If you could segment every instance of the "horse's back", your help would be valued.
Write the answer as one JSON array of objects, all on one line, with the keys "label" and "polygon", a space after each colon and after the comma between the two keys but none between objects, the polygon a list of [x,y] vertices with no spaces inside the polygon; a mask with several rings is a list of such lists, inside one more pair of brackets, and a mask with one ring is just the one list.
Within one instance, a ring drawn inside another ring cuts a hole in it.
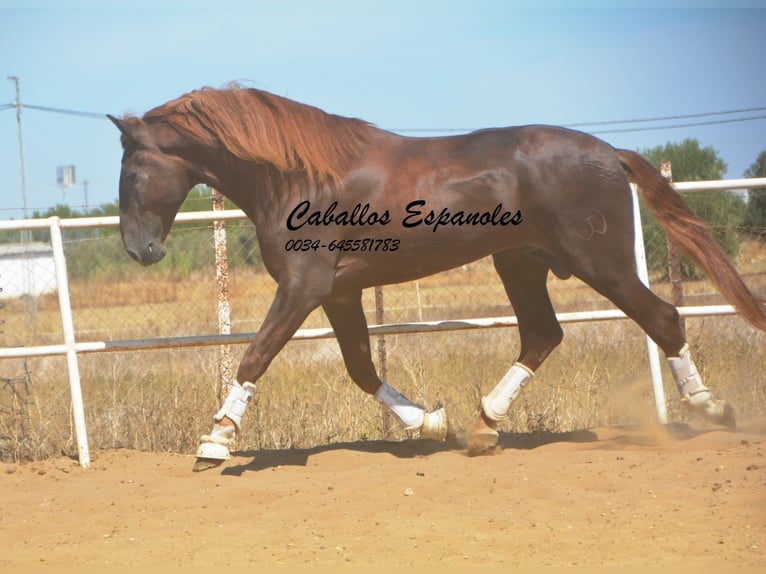
[{"label": "horse's back", "polygon": [[548,178],[557,175],[566,179],[571,178],[577,172],[597,170],[622,173],[619,158],[610,144],[590,134],[566,128],[541,124],[482,129],[464,134],[429,138],[402,137],[394,140],[386,150],[386,163],[399,169],[416,168],[421,173],[429,168],[445,171],[471,171],[501,167],[518,173],[526,171],[535,172],[550,171]]}]

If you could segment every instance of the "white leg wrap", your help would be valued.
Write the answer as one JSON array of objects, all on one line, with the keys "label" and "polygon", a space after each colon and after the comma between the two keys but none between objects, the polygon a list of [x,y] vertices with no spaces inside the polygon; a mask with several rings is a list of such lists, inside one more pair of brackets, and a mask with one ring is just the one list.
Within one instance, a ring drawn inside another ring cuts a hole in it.
[{"label": "white leg wrap", "polygon": [[733,409],[724,401],[715,399],[703,382],[692,359],[688,344],[685,344],[679,353],[679,357],[668,357],[667,359],[682,401],[690,409],[713,422],[731,427],[735,425]]},{"label": "white leg wrap", "polygon": [[710,392],[704,385],[695,365],[692,359],[688,344],[686,344],[681,350],[678,357],[668,357],[668,363],[673,375],[678,391],[682,398],[693,398],[701,393]]},{"label": "white leg wrap", "polygon": [[[236,438],[236,434],[240,429],[243,416],[256,388],[253,383],[247,382],[241,385],[235,382],[221,408],[214,416],[215,423],[210,434],[201,436],[196,456],[198,459],[217,460],[228,460],[230,456],[230,447]],[[218,424],[224,417],[229,418],[235,426],[223,426]]]},{"label": "white leg wrap", "polygon": [[402,426],[407,430],[414,430],[422,427],[425,420],[426,414],[423,408],[411,402],[392,387],[383,382],[374,395],[377,400],[388,408],[397,418]]},{"label": "white leg wrap", "polygon": [[498,421],[505,420],[508,416],[511,404],[519,394],[523,388],[530,380],[534,373],[522,364],[517,362],[508,371],[490,393],[488,396],[482,398],[481,403],[483,412],[487,418],[493,421]]},{"label": "white leg wrap", "polygon": [[235,382],[231,389],[220,410],[214,416],[214,421],[219,422],[225,417],[229,418],[234,424],[237,430],[240,430],[242,418],[252,397],[256,387],[253,383],[247,382],[242,384]]}]

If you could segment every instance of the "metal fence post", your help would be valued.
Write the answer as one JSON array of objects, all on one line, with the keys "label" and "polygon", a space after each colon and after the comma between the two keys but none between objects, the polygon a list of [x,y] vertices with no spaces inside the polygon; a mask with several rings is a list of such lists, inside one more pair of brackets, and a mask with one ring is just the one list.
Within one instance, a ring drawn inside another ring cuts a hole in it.
[{"label": "metal fence post", "polygon": [[[214,236],[217,302],[218,334],[228,336],[231,332],[231,317],[229,296],[227,240],[225,222],[221,220],[214,220],[213,224],[214,230]],[[227,396],[233,382],[231,346],[223,343],[219,348],[220,399]],[[214,188],[212,191],[213,211],[225,211],[224,196]]]},{"label": "metal fence post", "polygon": [[[668,276],[671,286],[671,291],[672,303],[677,307],[683,306],[682,272],[680,255],[677,246],[666,237],[666,243],[668,258]],[[665,161],[660,163],[660,172],[668,181],[672,185],[673,181],[672,174],[672,166],[670,161]],[[685,320],[682,316],[680,319],[681,328],[685,337]]]},{"label": "metal fence post", "polygon": [[80,377],[75,340],[75,335],[68,284],[67,272],[61,230],[61,219],[55,216],[49,219],[51,241],[52,245],[61,319],[64,338],[72,404],[72,411],[78,447],[78,457],[80,464],[83,468],[89,467],[90,461]]},{"label": "metal fence post", "polygon": [[[668,420],[658,347],[648,335],[646,339],[648,358],[658,421],[662,424],[667,424]],[[635,185],[631,184],[632,193],[634,228],[634,249],[637,274],[642,282],[649,288],[648,271],[641,220],[637,189]]]},{"label": "metal fence post", "polygon": [[[379,364],[379,378],[385,382],[387,379],[387,355],[384,335],[378,335],[376,342]],[[380,325],[384,324],[384,313],[383,290],[379,285],[374,288],[375,301],[376,324]],[[388,436],[392,429],[392,420],[391,415],[387,409],[382,408],[383,416],[383,435]]]}]

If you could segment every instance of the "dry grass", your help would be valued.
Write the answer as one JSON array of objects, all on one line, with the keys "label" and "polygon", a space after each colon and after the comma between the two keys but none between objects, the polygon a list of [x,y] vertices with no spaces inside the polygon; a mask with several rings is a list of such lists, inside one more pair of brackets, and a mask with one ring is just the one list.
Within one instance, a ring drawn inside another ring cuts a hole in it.
[{"label": "dry grass", "polygon": [[[90,448],[129,448],[192,453],[200,435],[209,431],[212,414],[219,408],[217,359],[218,348],[204,348],[81,355],[80,362]],[[604,425],[634,423],[654,416],[644,334],[630,321],[613,322],[564,325],[565,339],[523,393],[500,429],[509,432],[562,432]],[[246,417],[239,443],[241,449],[277,449],[307,447],[334,442],[407,438],[404,431],[389,428],[378,404],[354,386],[346,372],[334,340],[290,342],[258,384],[258,393]],[[387,381],[415,400],[431,408],[444,404],[459,431],[473,422],[480,397],[489,391],[516,358],[519,344],[515,328],[387,336]],[[79,334],[78,339],[123,338],[215,332],[211,279],[200,277],[184,280],[140,275],[138,268],[135,280],[71,287],[76,324],[103,325]],[[61,357],[3,361],[4,386],[0,393],[0,458],[7,460],[39,459],[61,452],[76,453],[65,360]],[[763,415],[766,408],[766,337],[734,317],[687,319],[687,330],[696,361],[710,387],[734,404],[742,418]],[[492,262],[487,260],[415,283],[385,287],[386,323],[512,314],[498,279],[489,281]],[[12,302],[3,312],[6,345],[60,343],[58,310],[54,300],[40,299],[32,330],[22,302]],[[256,331],[276,288],[265,274],[240,271],[232,276],[231,295],[236,331]],[[558,311],[606,307],[610,304],[578,281],[550,280],[550,291]],[[687,421],[667,369],[663,366],[670,420]],[[763,272],[763,246],[746,248],[739,265]],[[703,282],[684,285],[687,293],[711,293],[711,286]],[[318,310],[307,321],[304,327],[326,326],[326,320]],[[369,322],[374,323],[373,290],[364,295]],[[756,291],[765,292],[761,276],[747,279]],[[667,285],[657,285],[655,291],[666,297]],[[159,319],[175,309],[176,320]],[[236,346],[235,358],[244,350]]]}]

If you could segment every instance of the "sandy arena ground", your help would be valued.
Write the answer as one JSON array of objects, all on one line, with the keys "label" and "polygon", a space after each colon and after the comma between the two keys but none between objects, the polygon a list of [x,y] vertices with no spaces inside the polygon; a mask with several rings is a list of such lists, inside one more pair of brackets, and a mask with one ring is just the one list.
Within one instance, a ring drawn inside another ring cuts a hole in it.
[{"label": "sandy arena ground", "polygon": [[192,474],[193,456],[117,450],[92,453],[92,467],[86,470],[67,457],[36,463],[0,465],[0,566],[152,565],[237,566],[297,565],[524,566],[766,566],[766,419],[741,424],[737,432],[714,430],[704,424],[666,428],[600,428],[559,435],[501,435],[501,448],[493,456],[467,457],[464,449],[430,441],[366,442],[327,446],[309,450],[240,452],[220,468]]}]

